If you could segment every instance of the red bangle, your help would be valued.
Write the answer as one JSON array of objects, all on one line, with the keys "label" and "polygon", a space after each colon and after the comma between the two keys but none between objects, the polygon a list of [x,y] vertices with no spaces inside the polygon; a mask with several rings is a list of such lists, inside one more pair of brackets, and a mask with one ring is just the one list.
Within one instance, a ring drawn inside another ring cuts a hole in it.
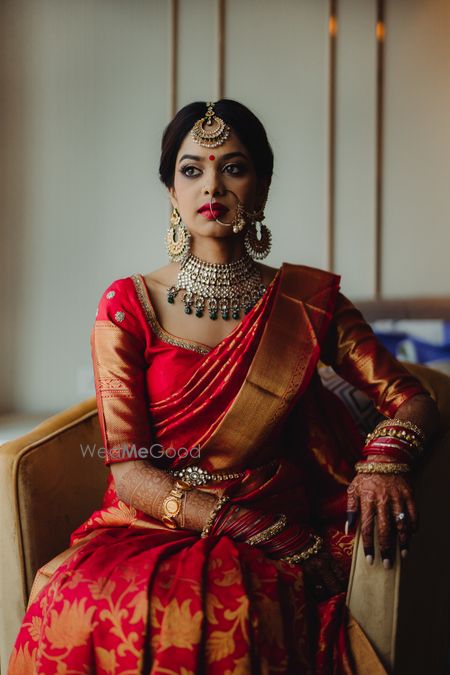
[{"label": "red bangle", "polygon": [[221,527],[215,530],[215,534],[223,533],[233,538],[245,538],[266,528],[272,523],[273,517],[269,514],[254,512],[250,511],[247,513],[232,520],[231,516],[236,513],[238,509],[234,509],[234,514],[230,512],[226,522],[222,521]]},{"label": "red bangle", "polygon": [[409,460],[411,460],[411,457],[401,449],[396,448],[392,447],[389,449],[373,447],[367,450],[366,450],[361,453],[363,457],[371,455],[390,456],[396,455],[404,457],[409,457]]},{"label": "red bangle", "polygon": [[365,458],[371,455],[376,455],[382,457],[391,457],[399,461],[405,462],[412,463],[412,459],[411,455],[400,448],[397,448],[393,446],[389,446],[389,448],[382,447],[380,448],[375,445],[365,448],[362,453],[362,457]]},{"label": "red bangle", "polygon": [[372,454],[398,457],[402,461],[412,463],[414,459],[414,455],[410,451],[410,446],[402,442],[401,440],[392,438],[381,437],[371,441],[363,448],[362,457],[366,457]]},{"label": "red bangle", "polygon": [[[266,547],[271,553],[278,552],[289,554],[292,550],[292,545],[297,550],[307,545],[311,537],[312,531],[308,528],[307,530],[287,537],[283,532],[278,535],[271,540]],[[283,533],[284,535],[284,541],[283,538]]]},{"label": "red bangle", "polygon": [[231,520],[233,513],[238,511],[239,507],[232,503],[228,503],[228,508],[224,508],[219,512],[218,516],[214,522],[211,530],[211,534],[217,535],[221,534]]}]

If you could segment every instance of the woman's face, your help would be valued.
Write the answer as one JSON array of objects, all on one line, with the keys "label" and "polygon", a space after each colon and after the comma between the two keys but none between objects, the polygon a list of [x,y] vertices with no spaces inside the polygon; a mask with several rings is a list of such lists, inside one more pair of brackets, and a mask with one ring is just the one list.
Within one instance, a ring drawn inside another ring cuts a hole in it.
[{"label": "woman's face", "polygon": [[[224,227],[215,222],[215,218],[230,224],[236,212],[237,199],[244,204],[244,209],[251,210],[260,208],[268,188],[267,181],[258,180],[253,163],[247,150],[232,131],[227,141],[217,148],[206,148],[197,144],[189,133],[185,137],[178,152],[175,165],[174,184],[169,190],[172,205],[178,209],[182,219],[192,234],[202,236],[223,237],[233,235],[232,227]],[[213,204],[209,207],[211,196]]]}]

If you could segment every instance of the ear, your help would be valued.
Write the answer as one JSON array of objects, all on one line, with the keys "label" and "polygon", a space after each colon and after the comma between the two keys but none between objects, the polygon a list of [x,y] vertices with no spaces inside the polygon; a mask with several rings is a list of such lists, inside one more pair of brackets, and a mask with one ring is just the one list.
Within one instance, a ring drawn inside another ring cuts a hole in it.
[{"label": "ear", "polygon": [[172,186],[168,188],[168,192],[169,198],[171,203],[174,208],[178,208],[178,202],[176,196],[175,190],[173,186]]}]

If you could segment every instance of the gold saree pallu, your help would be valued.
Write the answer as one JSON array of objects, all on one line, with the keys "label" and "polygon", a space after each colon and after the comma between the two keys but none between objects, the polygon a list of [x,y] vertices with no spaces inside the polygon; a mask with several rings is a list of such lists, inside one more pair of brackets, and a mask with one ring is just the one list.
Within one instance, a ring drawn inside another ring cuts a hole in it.
[{"label": "gold saree pallu", "polygon": [[[335,302],[339,289],[339,277],[331,273],[299,265],[283,263],[280,281],[272,309],[267,321],[255,355],[242,385],[234,401],[219,425],[210,437],[201,441],[203,454],[215,469],[231,468],[235,470],[268,461],[274,445],[271,441],[282,427],[282,421],[307,387],[316,367],[320,354],[320,344],[330,323]],[[239,458],[235,456],[239,448]],[[235,464],[237,458],[240,466]]]}]

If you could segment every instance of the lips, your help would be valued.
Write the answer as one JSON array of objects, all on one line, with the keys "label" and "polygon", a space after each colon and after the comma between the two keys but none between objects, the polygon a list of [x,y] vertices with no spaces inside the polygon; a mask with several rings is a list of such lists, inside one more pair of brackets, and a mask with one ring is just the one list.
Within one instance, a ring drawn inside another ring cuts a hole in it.
[{"label": "lips", "polygon": [[216,216],[227,212],[228,208],[224,205],[220,203],[216,202],[211,205],[208,203],[201,206],[197,211],[202,214],[207,216],[212,214]]}]

